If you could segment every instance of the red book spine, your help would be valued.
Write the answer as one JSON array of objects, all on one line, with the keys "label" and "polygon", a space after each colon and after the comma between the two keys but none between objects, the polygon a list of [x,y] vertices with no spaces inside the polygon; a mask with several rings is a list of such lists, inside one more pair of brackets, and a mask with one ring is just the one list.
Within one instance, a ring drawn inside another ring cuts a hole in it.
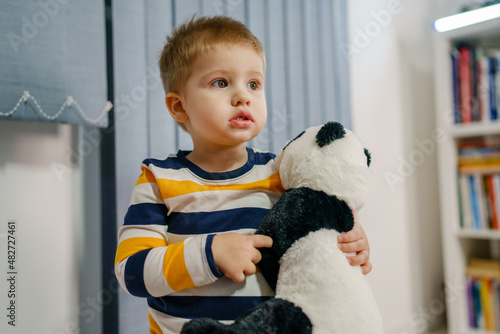
[{"label": "red book spine", "polygon": [[496,204],[496,196],[497,196],[495,187],[494,182],[494,176],[490,174],[487,178],[488,183],[489,193],[490,204],[492,216],[492,225],[493,229],[498,230],[499,228],[498,214]]},{"label": "red book spine", "polygon": [[481,95],[482,81],[483,80],[482,75],[482,65],[480,61],[478,59],[476,66],[477,76],[476,85],[478,88],[478,101],[479,120],[484,120],[487,116],[484,109],[484,102]]},{"label": "red book spine", "polygon": [[460,92],[462,116],[462,122],[467,123],[472,121],[472,110],[473,88],[471,81],[472,79],[472,75],[471,60],[472,62],[471,52],[470,48],[466,47],[460,47],[460,62],[459,66],[460,76]]}]

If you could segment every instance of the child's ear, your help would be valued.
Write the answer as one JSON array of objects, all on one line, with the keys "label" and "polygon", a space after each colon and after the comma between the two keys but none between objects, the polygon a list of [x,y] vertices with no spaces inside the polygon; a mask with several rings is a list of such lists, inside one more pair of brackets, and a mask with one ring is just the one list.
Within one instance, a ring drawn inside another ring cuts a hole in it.
[{"label": "child's ear", "polygon": [[185,111],[183,105],[181,96],[177,93],[171,92],[166,95],[165,100],[168,109],[172,117],[176,122],[180,123],[184,123],[188,121],[189,117]]}]

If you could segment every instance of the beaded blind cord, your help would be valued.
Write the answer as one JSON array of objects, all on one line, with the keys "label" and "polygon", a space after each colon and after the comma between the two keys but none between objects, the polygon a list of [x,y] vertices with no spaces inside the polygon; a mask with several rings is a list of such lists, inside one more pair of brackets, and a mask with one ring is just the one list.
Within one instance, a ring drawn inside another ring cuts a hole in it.
[{"label": "beaded blind cord", "polygon": [[62,105],[56,114],[52,115],[52,116],[45,113],[38,103],[34,96],[29,93],[29,91],[24,91],[24,93],[12,110],[6,113],[0,112],[0,116],[8,117],[14,114],[20,107],[21,103],[26,103],[29,99],[33,102],[36,107],[36,109],[45,119],[50,120],[54,120],[58,118],[62,113],[66,107],[74,106],[82,118],[88,123],[94,125],[98,124],[111,109],[113,105],[110,101],[106,101],[105,107],[97,118],[93,119],[89,117],[83,110],[79,104],[72,96],[68,96],[66,100]]}]

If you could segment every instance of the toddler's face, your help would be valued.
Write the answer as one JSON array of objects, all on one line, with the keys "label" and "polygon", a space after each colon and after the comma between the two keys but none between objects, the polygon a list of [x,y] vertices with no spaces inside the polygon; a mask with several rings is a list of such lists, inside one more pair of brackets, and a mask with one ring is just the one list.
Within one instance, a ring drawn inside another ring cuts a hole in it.
[{"label": "toddler's face", "polygon": [[212,145],[232,146],[244,143],[258,135],[265,125],[267,113],[264,89],[264,67],[262,59],[257,52],[249,47],[239,46],[231,46],[226,48],[220,47],[206,55],[198,56],[192,66],[192,71],[181,92],[184,108],[189,118],[185,124],[196,146],[197,142]]}]

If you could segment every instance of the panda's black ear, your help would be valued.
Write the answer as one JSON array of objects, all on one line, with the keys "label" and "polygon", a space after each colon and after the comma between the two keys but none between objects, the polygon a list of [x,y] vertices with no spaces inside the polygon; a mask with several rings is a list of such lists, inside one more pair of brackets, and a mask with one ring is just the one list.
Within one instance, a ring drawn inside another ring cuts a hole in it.
[{"label": "panda's black ear", "polygon": [[367,158],[367,166],[369,167],[371,163],[371,154],[368,150],[368,148],[367,150],[365,147],[364,152]]},{"label": "panda's black ear", "polygon": [[346,133],[341,123],[335,122],[327,122],[318,132],[316,136],[316,141],[319,147],[322,147],[329,144],[337,139],[343,138]]}]

